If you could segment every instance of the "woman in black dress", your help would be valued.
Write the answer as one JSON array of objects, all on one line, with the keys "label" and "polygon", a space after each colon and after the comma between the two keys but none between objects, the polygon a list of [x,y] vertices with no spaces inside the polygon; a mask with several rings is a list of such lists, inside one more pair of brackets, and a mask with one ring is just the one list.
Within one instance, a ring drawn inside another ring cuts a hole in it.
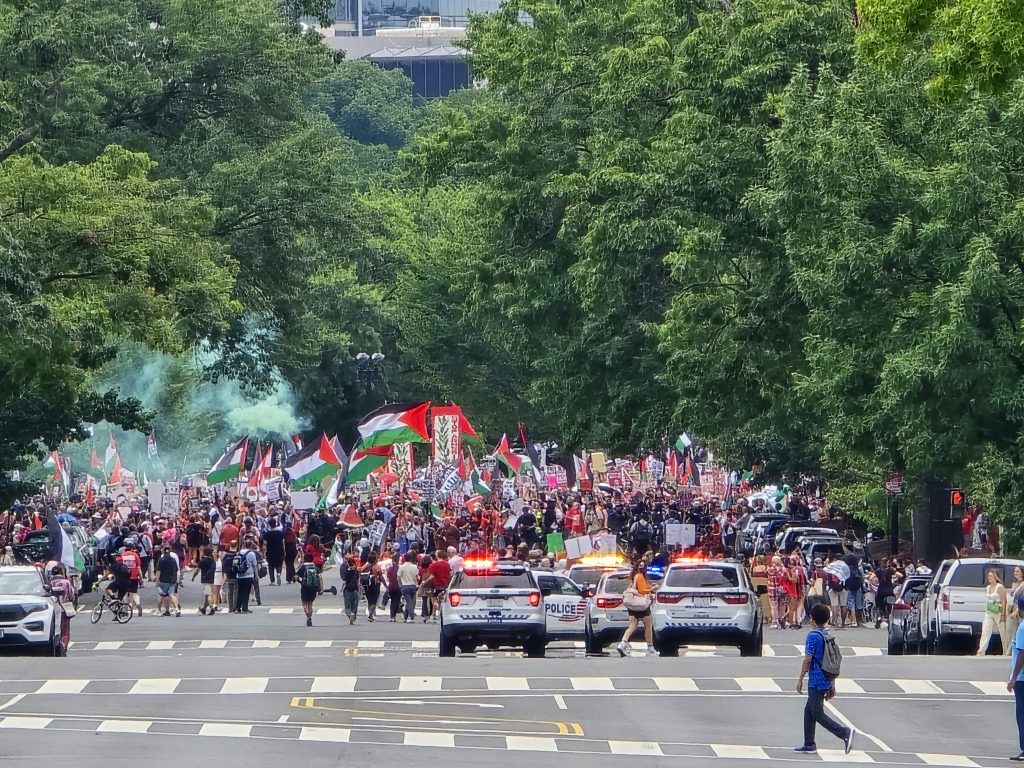
[{"label": "woman in black dress", "polygon": [[279,519],[275,516],[268,521],[268,529],[263,536],[266,546],[266,556],[269,573],[270,583],[281,585],[281,574],[285,559],[284,531],[280,524]]}]

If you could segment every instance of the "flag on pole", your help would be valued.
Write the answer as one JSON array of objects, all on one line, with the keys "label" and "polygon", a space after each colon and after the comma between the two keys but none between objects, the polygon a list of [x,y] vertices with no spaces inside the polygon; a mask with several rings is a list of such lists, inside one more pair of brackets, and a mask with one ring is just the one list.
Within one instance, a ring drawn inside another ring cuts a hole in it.
[{"label": "flag on pole", "polygon": [[369,449],[365,449],[358,443],[353,449],[347,470],[343,482],[346,485],[366,480],[371,473],[386,465],[391,454],[393,445],[381,446]]},{"label": "flag on pole", "polygon": [[88,475],[100,479],[106,479],[106,475],[104,471],[104,466],[97,453],[95,445],[93,445],[91,453],[90,464]]},{"label": "flag on pole", "polygon": [[115,454],[113,466],[109,478],[109,484],[114,485],[121,485],[124,479],[124,470],[119,455]]},{"label": "flag on pole", "polygon": [[222,455],[207,474],[207,482],[211,485],[221,484],[236,478],[240,475],[244,468],[248,445],[248,438],[244,437],[237,444]]},{"label": "flag on pole", "polygon": [[692,440],[685,432],[684,434],[679,435],[675,443],[676,450],[683,452],[692,445]]},{"label": "flag on pole", "polygon": [[518,475],[522,467],[524,458],[521,456],[512,452],[508,443],[507,434],[503,434],[501,439],[495,450],[494,456],[505,465],[512,475]]},{"label": "flag on pole", "polygon": [[462,411],[461,407],[458,407],[459,415],[459,431],[463,437],[471,437],[479,439],[479,435],[472,426]]},{"label": "flag on pole", "polygon": [[259,488],[263,481],[264,455],[259,441],[256,442],[256,455],[252,470],[249,475],[247,483],[247,488]]},{"label": "flag on pole", "polygon": [[112,472],[115,460],[118,454],[116,443],[111,432],[109,438],[108,445],[105,451],[104,464],[108,475]]},{"label": "flag on pole", "polygon": [[75,549],[70,538],[56,518],[55,507],[49,506],[46,515],[46,526],[49,533],[49,541],[47,555],[47,561],[55,561],[61,563],[70,571],[76,569],[78,562]]},{"label": "flag on pole", "polygon": [[404,402],[385,405],[365,416],[358,426],[362,447],[367,449],[404,442],[429,443],[430,437],[427,428],[427,412],[431,403],[416,403]]},{"label": "flag on pole", "polygon": [[314,440],[286,462],[284,472],[290,487],[294,489],[301,489],[317,485],[321,480],[334,474],[341,469],[341,464],[324,433],[319,441]]}]

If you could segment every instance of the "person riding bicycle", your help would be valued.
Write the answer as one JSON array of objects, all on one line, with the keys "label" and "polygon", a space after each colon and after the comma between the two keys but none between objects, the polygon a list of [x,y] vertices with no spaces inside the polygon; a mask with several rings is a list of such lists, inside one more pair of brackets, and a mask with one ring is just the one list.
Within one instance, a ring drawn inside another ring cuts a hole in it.
[{"label": "person riding bicycle", "polygon": [[119,559],[112,564],[112,569],[113,579],[108,585],[106,591],[107,595],[112,598],[123,601],[132,586],[130,576],[130,569]]}]

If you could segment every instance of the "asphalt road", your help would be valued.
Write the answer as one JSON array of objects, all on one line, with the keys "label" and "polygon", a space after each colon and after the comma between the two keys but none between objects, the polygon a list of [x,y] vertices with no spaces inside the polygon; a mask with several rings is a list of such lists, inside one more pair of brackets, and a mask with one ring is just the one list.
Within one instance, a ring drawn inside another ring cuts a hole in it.
[{"label": "asphalt road", "polygon": [[[438,760],[536,767],[578,765],[664,766],[683,756],[689,763],[744,767],[756,759],[787,763],[870,762],[892,765],[996,766],[1016,751],[1012,699],[1002,687],[1009,663],[1001,658],[884,656],[884,631],[846,630],[838,634],[845,657],[834,714],[861,730],[849,757],[828,733],[818,732],[818,756],[796,755],[790,750],[802,740],[802,698],[794,692],[803,632],[767,630],[768,656],[742,660],[733,648],[693,648],[679,657],[588,658],[570,643],[551,646],[547,659],[527,659],[506,651],[452,659],[436,657],[437,626],[360,622],[351,627],[341,613],[341,598],[322,597],[314,627],[306,628],[295,588],[263,586],[263,605],[251,615],[197,615],[198,586],[186,585],[181,618],[145,615],[122,627],[106,619],[92,626],[84,615],[75,619],[69,659],[0,657],[0,763],[93,766],[196,764],[253,768],[300,759],[419,766]],[[143,590],[151,610],[156,590]]]}]

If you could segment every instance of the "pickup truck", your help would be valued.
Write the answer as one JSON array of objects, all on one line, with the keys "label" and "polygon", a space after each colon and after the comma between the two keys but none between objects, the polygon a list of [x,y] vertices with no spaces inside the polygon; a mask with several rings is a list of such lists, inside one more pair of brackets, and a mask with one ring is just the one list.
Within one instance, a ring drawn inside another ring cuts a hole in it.
[{"label": "pickup truck", "polygon": [[932,577],[926,594],[919,604],[921,635],[921,650],[926,653],[947,653],[956,645],[973,651],[977,649],[986,608],[985,575],[991,569],[999,570],[1004,585],[1012,583],[1014,566],[1024,567],[1023,560],[1000,558],[962,558],[943,561]]}]

